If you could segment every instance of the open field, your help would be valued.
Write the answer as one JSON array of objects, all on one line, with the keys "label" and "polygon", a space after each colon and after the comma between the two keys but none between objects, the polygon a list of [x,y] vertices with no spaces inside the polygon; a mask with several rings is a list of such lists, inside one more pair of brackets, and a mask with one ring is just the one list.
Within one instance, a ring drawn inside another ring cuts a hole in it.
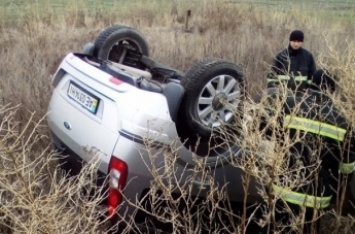
[{"label": "open field", "polygon": [[[60,15],[68,11],[75,9],[79,10],[81,9],[91,14],[94,14],[98,11],[104,11],[113,14],[121,15],[123,18],[127,13],[127,9],[132,9],[136,5],[147,4],[165,5],[171,3],[163,0],[150,0],[144,1],[140,0],[132,1],[123,0],[117,1],[111,0],[107,0],[99,2],[95,0],[80,0],[76,1],[62,0],[36,0],[32,1],[20,0],[5,0],[0,3],[0,10],[3,20],[8,21],[20,20],[25,14],[32,12],[45,15],[49,13]],[[352,0],[334,0],[310,1],[304,0],[295,2],[290,0],[272,0],[268,1],[252,0],[218,0],[219,4],[224,4],[247,5],[250,7],[261,8],[268,11],[279,11],[288,12],[295,8],[298,8],[308,14],[316,17],[320,17],[324,20],[331,21],[340,21],[354,23],[355,2]],[[198,5],[200,1],[194,1],[178,0],[170,2],[175,2],[178,5]]]},{"label": "open field", "polygon": [[[2,98],[15,103],[21,103],[27,107],[29,111],[36,111],[40,116],[45,114],[47,102],[50,94],[50,77],[62,57],[69,51],[80,50],[83,44],[94,39],[103,28],[113,24],[125,24],[137,28],[146,36],[151,49],[151,56],[186,72],[193,62],[207,56],[215,56],[230,60],[241,66],[252,92],[266,84],[255,80],[263,80],[273,55],[286,45],[289,32],[296,28],[302,28],[306,34],[305,47],[313,52],[316,57],[329,52],[326,43],[334,47],[341,53],[347,48],[347,41],[354,37],[354,24],[336,17],[340,10],[333,8],[345,6],[349,19],[354,19],[353,6],[355,1],[313,1],[311,5],[303,1],[296,5],[290,1],[191,1],[167,1],[149,0],[146,5],[139,1],[106,1],[102,3],[81,0],[70,3],[66,0],[10,1],[0,2],[0,40],[0,51],[5,60],[0,68],[1,76],[6,78],[1,80]],[[192,15],[186,23],[186,10],[191,10]],[[20,84],[25,81],[32,89],[24,89]],[[15,98],[14,93],[22,94]]]},{"label": "open field", "polygon": [[[86,42],[92,41],[104,28],[114,24],[125,24],[136,28],[144,34],[149,44],[152,57],[185,72],[198,60],[211,56],[218,57],[232,61],[242,68],[250,93],[255,94],[266,86],[265,76],[275,53],[287,46],[289,33],[294,29],[302,29],[305,33],[305,47],[314,53],[319,67],[331,65],[343,74],[343,85],[348,87],[345,92],[349,100],[354,100],[355,54],[355,0],[328,0],[318,1],[264,0],[206,0],[196,1],[174,0],[170,1],[156,0],[117,1],[113,0],[98,1],[94,0],[1,0],[0,5],[0,116],[2,117],[0,127],[0,166],[10,157],[15,163],[5,169],[0,181],[0,195],[11,194],[13,203],[8,203],[7,210],[0,208],[0,228],[6,224],[9,231],[15,226],[18,232],[10,231],[8,233],[54,233],[54,229],[62,225],[61,233],[90,233],[90,224],[94,224],[91,233],[96,233],[102,227],[94,221],[99,215],[99,211],[80,207],[87,203],[92,205],[96,202],[81,198],[79,189],[72,189],[87,183],[84,176],[68,183],[54,172],[55,154],[51,152],[46,124],[44,119],[52,89],[51,78],[62,58],[70,51],[79,51]],[[69,215],[87,214],[87,219],[81,220],[63,216],[67,212],[56,212],[56,207],[69,210]],[[355,108],[348,104],[345,109],[348,114],[347,118],[355,125]],[[21,187],[19,194],[10,189],[13,183]],[[55,200],[59,196],[68,207],[63,207]],[[347,227],[353,227],[354,219],[347,219]],[[47,212],[42,206],[52,206],[51,212]],[[192,11],[191,17],[186,18],[187,9]],[[50,189],[41,191],[48,183]],[[47,173],[49,178],[43,179],[43,173]],[[65,199],[69,196],[74,196],[75,200]],[[21,219],[16,218],[16,214],[22,214]],[[36,161],[40,157],[48,160]],[[71,194],[72,190],[79,194]]]}]

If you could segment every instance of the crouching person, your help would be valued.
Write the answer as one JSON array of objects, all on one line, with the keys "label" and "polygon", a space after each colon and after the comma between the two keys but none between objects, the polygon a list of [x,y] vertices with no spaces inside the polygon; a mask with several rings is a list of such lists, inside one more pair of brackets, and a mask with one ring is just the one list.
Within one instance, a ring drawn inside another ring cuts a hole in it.
[{"label": "crouching person", "polygon": [[355,139],[352,129],[346,122],[334,105],[328,94],[335,91],[335,82],[321,71],[317,71],[313,77],[311,85],[305,94],[286,97],[278,121],[277,128],[265,130],[267,137],[276,139],[276,148],[282,149],[275,153],[282,165],[275,165],[281,168],[274,170],[275,174],[270,176],[271,180],[268,184],[269,193],[277,200],[274,207],[274,218],[272,216],[273,232],[290,233],[318,233],[319,227],[319,218],[323,211],[329,209],[332,201],[337,200],[337,196],[343,193],[342,189],[346,188],[354,170],[355,164]]}]

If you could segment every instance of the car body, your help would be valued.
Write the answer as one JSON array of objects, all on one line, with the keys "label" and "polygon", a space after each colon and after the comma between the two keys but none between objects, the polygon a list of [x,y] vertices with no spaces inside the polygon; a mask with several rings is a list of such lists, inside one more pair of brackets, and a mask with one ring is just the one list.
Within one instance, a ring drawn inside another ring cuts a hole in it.
[{"label": "car body", "polygon": [[[203,190],[208,190],[210,183],[202,180],[195,174],[194,170],[186,170],[202,163],[211,170],[210,172],[219,186],[226,187],[232,200],[240,201],[244,200],[244,191],[242,185],[241,175],[242,171],[229,163],[232,155],[219,155],[208,157],[194,157],[194,153],[187,148],[179,139],[176,125],[170,113],[167,98],[164,93],[160,93],[144,90],[124,82],[88,63],[74,53],[70,53],[62,61],[53,79],[54,90],[50,101],[47,118],[53,141],[57,148],[63,151],[69,152],[70,169],[80,171],[81,161],[88,162],[93,161],[92,152],[96,152],[101,156],[99,166],[99,173],[104,176],[108,174],[113,159],[118,159],[118,163],[124,165],[118,168],[118,174],[127,178],[120,182],[122,187],[128,183],[123,192],[125,197],[132,199],[141,198],[150,187],[154,178],[151,171],[152,167],[161,168],[164,164],[164,148],[169,148],[172,143],[177,151],[177,158],[174,170],[177,175],[182,178],[181,182],[195,184],[195,194],[203,194]],[[127,215],[133,212],[128,206],[119,208]],[[255,187],[248,196],[258,195]],[[238,149],[232,153],[236,157],[241,157]],[[155,147],[147,149],[148,143]],[[127,75],[121,70],[122,75]]]}]

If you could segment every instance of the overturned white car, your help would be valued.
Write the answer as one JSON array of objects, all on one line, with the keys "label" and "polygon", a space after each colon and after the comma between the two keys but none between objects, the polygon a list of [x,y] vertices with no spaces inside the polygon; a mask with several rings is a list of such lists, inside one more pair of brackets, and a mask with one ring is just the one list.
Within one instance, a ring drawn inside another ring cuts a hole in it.
[{"label": "overturned white car", "polygon": [[[63,60],[53,78],[53,93],[49,105],[48,122],[54,144],[60,150],[69,154],[65,164],[74,174],[81,170],[82,162],[92,161],[92,151],[100,155],[99,175],[104,178],[109,174],[107,207],[111,216],[117,211],[123,215],[135,215],[134,208],[127,203],[122,203],[124,197],[134,203],[139,201],[149,191],[153,177],[151,168],[162,168],[165,163],[164,149],[171,149],[173,144],[177,154],[174,172],[180,178],[179,182],[195,185],[190,192],[198,196],[203,196],[210,184],[195,174],[194,170],[187,170],[202,162],[218,186],[225,188],[231,201],[243,201],[246,195],[242,183],[242,171],[229,163],[233,158],[240,157],[241,152],[238,146],[220,135],[221,130],[228,131],[228,125],[232,124],[245,96],[245,86],[241,70],[237,65],[221,59],[209,58],[198,62],[185,73],[159,63],[149,58],[149,50],[145,39],[137,30],[124,26],[113,26],[104,30],[93,43],[88,43],[82,53],[69,53]],[[248,193],[248,199],[253,200],[259,197],[256,186],[251,183]]]}]

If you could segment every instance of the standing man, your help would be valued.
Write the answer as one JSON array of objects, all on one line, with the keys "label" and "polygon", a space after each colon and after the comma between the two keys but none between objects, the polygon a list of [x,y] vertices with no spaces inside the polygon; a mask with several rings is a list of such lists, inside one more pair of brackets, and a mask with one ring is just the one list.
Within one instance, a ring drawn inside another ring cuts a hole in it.
[{"label": "standing man", "polygon": [[304,34],[301,30],[295,30],[290,33],[289,39],[289,43],[288,47],[277,54],[273,62],[272,71],[268,76],[268,87],[274,87],[280,84],[280,82],[285,82],[288,88],[292,90],[301,89],[301,90],[308,86],[312,76],[316,70],[316,65],[312,54],[307,50],[303,48]]}]

